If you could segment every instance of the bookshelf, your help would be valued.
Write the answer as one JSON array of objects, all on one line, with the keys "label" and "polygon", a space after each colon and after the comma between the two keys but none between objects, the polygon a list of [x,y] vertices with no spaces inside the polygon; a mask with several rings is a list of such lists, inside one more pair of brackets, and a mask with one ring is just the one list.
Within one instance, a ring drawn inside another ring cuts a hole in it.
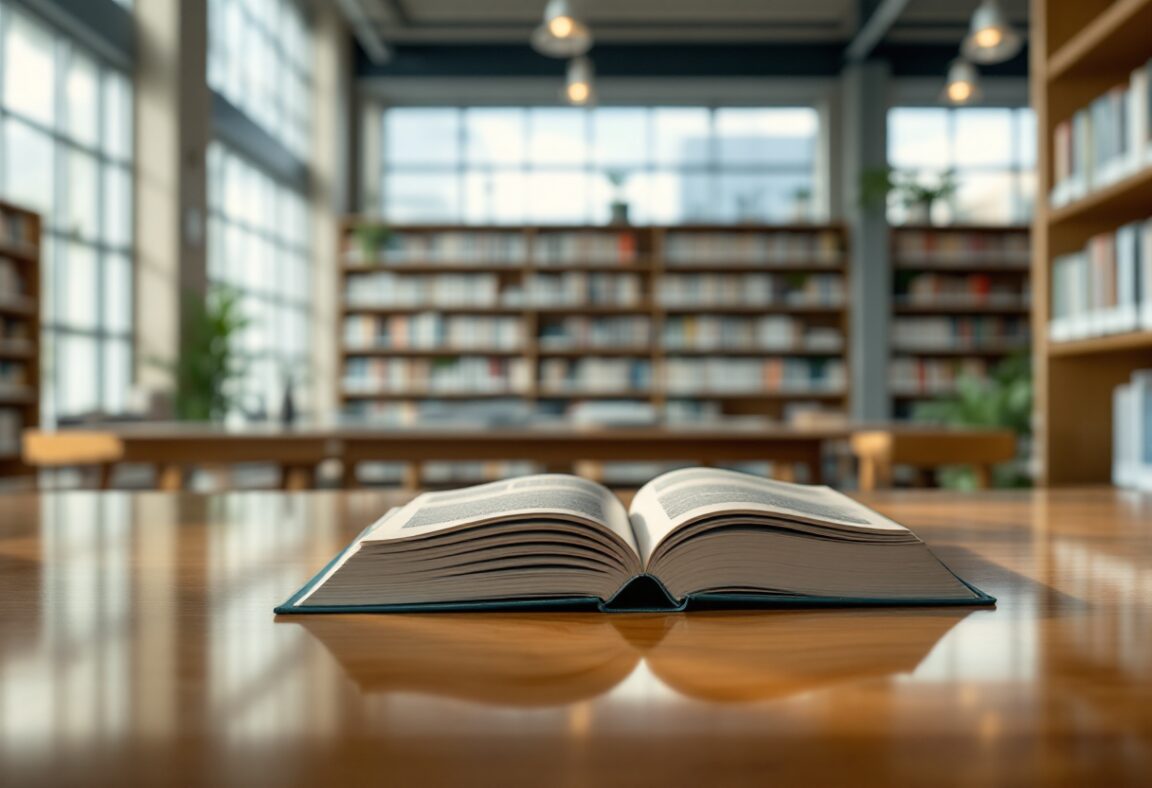
[{"label": "bookshelf", "polygon": [[[1152,367],[1152,288],[1152,221],[1152,97],[1152,0],[1115,0],[1110,3],[1084,3],[1073,0],[1034,0],[1032,7],[1031,59],[1032,103],[1037,114],[1038,140],[1037,206],[1033,226],[1033,278],[1039,441],[1043,480],[1052,485],[1109,482],[1111,470],[1112,391],[1137,369]],[[1139,311],[1149,305],[1147,317]]]},{"label": "bookshelf", "polygon": [[39,425],[40,357],[40,219],[38,215],[0,200],[0,477],[27,474],[31,470],[21,462],[21,437],[23,429]]},{"label": "bookshelf", "polygon": [[377,219],[348,217],[341,231],[341,368],[339,399],[345,412],[385,422],[414,423],[430,408],[464,407],[471,400],[517,405],[553,415],[569,415],[576,404],[618,400],[643,404],[672,421],[727,415],[762,415],[784,420],[803,408],[849,412],[846,232],[839,225],[620,227],[393,226],[386,241]]},{"label": "bookshelf", "polygon": [[935,226],[905,225],[892,228],[890,235],[893,291],[892,296],[892,335],[889,386],[892,414],[898,419],[912,418],[918,403],[951,393],[961,374],[984,376],[1006,357],[1030,352],[1030,243],[1028,227],[965,225]]}]

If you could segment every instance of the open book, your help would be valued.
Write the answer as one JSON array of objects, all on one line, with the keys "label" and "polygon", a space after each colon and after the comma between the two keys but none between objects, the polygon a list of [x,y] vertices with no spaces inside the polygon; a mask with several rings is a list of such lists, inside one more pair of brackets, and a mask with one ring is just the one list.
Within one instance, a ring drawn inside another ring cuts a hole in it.
[{"label": "open book", "polygon": [[374,523],[303,588],[277,609],[278,613],[591,606],[606,610],[680,610],[691,604],[988,604],[995,600],[958,578],[909,530],[830,488],[790,484],[724,470],[697,468],[663,473],[640,489],[628,509],[604,486],[577,477],[558,474],[534,475],[448,492],[425,493]]}]

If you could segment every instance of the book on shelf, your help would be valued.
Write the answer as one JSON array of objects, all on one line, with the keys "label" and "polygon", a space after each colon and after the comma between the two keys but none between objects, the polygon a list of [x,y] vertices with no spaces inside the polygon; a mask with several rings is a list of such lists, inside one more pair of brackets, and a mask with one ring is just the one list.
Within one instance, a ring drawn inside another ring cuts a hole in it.
[{"label": "book on shelf", "polygon": [[592,393],[647,390],[652,384],[652,363],[645,359],[630,359],[586,357],[578,359],[547,358],[540,361],[540,388],[542,393],[554,394],[569,393]]},{"label": "book on shelf", "polygon": [[843,349],[843,333],[837,328],[812,325],[803,320],[787,316],[775,315],[755,317],[699,315],[695,316],[669,316],[663,323],[663,343],[666,350],[714,350],[721,354],[724,350],[757,350],[772,351],[810,350],[814,352],[835,352]]},{"label": "book on shelf", "polygon": [[526,390],[531,379],[526,359],[467,356],[439,359],[406,359],[351,357],[346,360],[343,388],[346,394],[380,394],[418,392],[417,396],[433,396],[437,393],[517,393]]},{"label": "book on shelf", "polygon": [[562,273],[538,274],[530,278],[527,290],[527,305],[535,306],[576,305],[580,304],[634,306],[640,303],[642,297],[641,278],[633,274],[566,272]]},{"label": "book on shelf", "polygon": [[538,332],[538,345],[543,350],[635,348],[647,348],[651,340],[651,320],[646,316],[611,316],[594,318],[575,316],[556,317],[543,315],[540,320]]},{"label": "book on shelf", "polygon": [[23,416],[20,410],[11,408],[0,407],[0,457],[19,454],[21,447],[21,438],[23,430]]},{"label": "book on shelf", "polygon": [[432,350],[442,348],[451,350],[488,349],[516,350],[523,347],[523,322],[517,317],[444,316],[434,312],[412,315],[349,315],[344,318],[344,341],[347,350],[424,349]]},{"label": "book on shelf", "polygon": [[1117,486],[1152,492],[1152,368],[1134,371],[1129,381],[1114,389],[1112,420],[1113,433],[1112,456],[1112,481]]},{"label": "book on shelf", "polygon": [[977,349],[992,346],[997,347],[1023,345],[1029,341],[1029,320],[1024,317],[985,316],[975,317],[950,317],[934,316],[930,317],[900,317],[893,320],[891,331],[893,347],[907,352],[928,350],[949,351],[968,348]]},{"label": "book on shelf", "polygon": [[638,238],[636,232],[631,230],[611,231],[542,231],[537,233],[533,241],[532,256],[534,261],[541,266],[589,263],[609,263],[630,264],[638,261]]},{"label": "book on shelf", "polygon": [[346,278],[345,297],[349,305],[363,307],[457,307],[461,306],[494,307],[519,300],[506,289],[502,292],[499,277],[494,274],[450,274],[418,275],[379,271],[351,274]]},{"label": "book on shelf", "polygon": [[912,531],[830,488],[789,484],[719,469],[690,468],[662,474],[641,488],[627,509],[606,487],[578,477],[556,474],[528,476],[445,493],[425,493],[378,519],[275,612],[284,613],[552,607],[570,609],[631,610],[681,610],[696,604],[773,605],[801,604],[978,605],[996,601],[952,573]]},{"label": "book on shelf", "polygon": [[903,266],[929,268],[961,268],[974,264],[1003,267],[1009,270],[1026,270],[1030,260],[1030,239],[1026,229],[990,232],[958,229],[945,227],[928,229],[909,229],[897,227],[893,229],[896,263]]},{"label": "book on shelf", "polygon": [[20,248],[28,246],[37,242],[32,230],[32,221],[22,213],[0,209],[0,245]]},{"label": "book on shelf", "polygon": [[1007,281],[984,274],[970,274],[964,275],[932,273],[918,273],[901,280],[895,300],[899,304],[930,307],[934,306],[979,305],[1026,308],[1030,299],[1030,288],[1025,280]]},{"label": "book on shelf", "polygon": [[714,357],[702,359],[668,358],[664,365],[666,388],[670,394],[687,395],[778,393],[842,393],[846,384],[846,369],[843,360],[820,358],[776,358],[754,359]]},{"label": "book on shelf", "polygon": [[664,256],[671,267],[680,264],[725,266],[733,263],[799,265],[834,265],[842,262],[844,253],[842,235],[836,230],[815,228],[807,231],[709,231],[705,232],[668,230],[664,242]]},{"label": "book on shelf", "polygon": [[988,378],[991,366],[985,358],[969,358],[952,360],[894,357],[890,365],[890,386],[893,393],[908,396],[922,396],[949,394],[955,391],[957,382],[963,377],[984,380]]},{"label": "book on shelf", "polygon": [[1152,218],[1141,222],[1129,223],[1112,232],[1101,233],[1091,237],[1083,250],[1058,256],[1053,260],[1051,278],[1051,311],[1048,330],[1050,339],[1058,342],[1152,328]]},{"label": "book on shelf", "polygon": [[1049,200],[1054,207],[1063,206],[1152,165],[1152,58],[1132,72],[1128,81],[1114,86],[1056,125],[1053,131],[1053,184]]},{"label": "book on shelf", "polygon": [[368,264],[377,263],[386,265],[423,264],[434,263],[520,266],[527,260],[527,243],[523,233],[516,231],[416,231],[398,230],[372,234],[371,229],[378,227],[383,231],[384,225],[363,224],[367,231],[353,230],[345,234],[343,255],[346,261],[355,264]]},{"label": "book on shelf", "polygon": [[775,302],[799,305],[804,304],[838,306],[844,303],[844,280],[840,274],[665,274],[660,280],[657,292],[658,302],[665,307],[769,305]]}]

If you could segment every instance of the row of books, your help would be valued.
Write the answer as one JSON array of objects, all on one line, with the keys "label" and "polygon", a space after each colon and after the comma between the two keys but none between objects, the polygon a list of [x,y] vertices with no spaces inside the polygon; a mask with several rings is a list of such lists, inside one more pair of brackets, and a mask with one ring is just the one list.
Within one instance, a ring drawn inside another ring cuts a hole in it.
[{"label": "row of books", "polygon": [[892,360],[890,367],[890,387],[894,393],[908,395],[922,395],[945,394],[953,391],[958,380],[962,377],[986,378],[991,370],[987,360],[970,358],[954,360],[920,359],[897,357]]},{"label": "row of books", "polygon": [[785,316],[774,315],[753,318],[714,316],[671,317],[664,322],[663,341],[667,350],[733,350],[772,349],[783,350],[800,348],[818,351],[839,351],[843,346],[843,334],[836,328],[811,326],[804,321]]},{"label": "row of books", "polygon": [[[4,341],[9,343],[16,342],[30,342],[30,324],[28,320],[16,319],[0,315],[0,341]],[[0,291],[0,301],[4,300],[5,296]]]},{"label": "row of books", "polygon": [[1124,225],[1115,231],[1094,235],[1083,250],[1055,258],[1052,265],[1051,313],[1048,334],[1053,341],[1064,341],[1152,327],[1152,219]]},{"label": "row of books", "polygon": [[350,349],[433,349],[443,347],[465,349],[473,348],[514,350],[523,347],[523,322],[515,317],[444,316],[438,313],[430,312],[410,315],[375,316],[371,315],[352,315],[344,318],[344,343]]},{"label": "row of books", "polygon": [[0,408],[0,456],[12,455],[20,452],[21,439],[23,428],[23,417],[19,410],[8,408]]},{"label": "row of books", "polygon": [[527,289],[527,303],[538,306],[591,304],[633,306],[640,303],[642,295],[641,281],[637,275],[573,272],[561,274],[538,275],[532,278]]},{"label": "row of books", "polygon": [[1007,281],[984,274],[966,274],[919,273],[908,278],[902,287],[904,291],[896,295],[897,303],[928,306],[937,305],[962,305],[966,304],[983,305],[1026,306],[1030,298],[1030,290],[1027,281],[1019,278],[1014,281]]},{"label": "row of books", "polygon": [[1152,58],[1134,71],[1127,82],[1114,86],[1055,127],[1053,133],[1053,187],[1049,198],[1054,206],[1061,206],[1117,181],[1141,169],[1152,166]]},{"label": "row of books", "polygon": [[1133,371],[1129,381],[1114,389],[1112,418],[1113,438],[1112,452],[1113,456],[1112,479],[1117,486],[1152,492],[1152,368]]},{"label": "row of books", "polygon": [[636,391],[650,388],[652,384],[652,366],[648,360],[605,358],[564,359],[553,358],[541,360],[539,385],[542,394],[580,392],[594,393]]},{"label": "row of books", "polygon": [[1007,268],[1017,268],[1026,267],[1030,259],[1030,240],[1027,232],[982,232],[941,229],[934,229],[927,231],[894,229],[894,244],[895,260],[898,265],[921,265],[925,267],[961,267],[967,264],[1001,265]]},{"label": "row of books", "polygon": [[28,369],[26,364],[22,361],[4,360],[0,359],[0,389],[13,389],[25,386],[28,382]]},{"label": "row of books", "polygon": [[637,236],[633,231],[603,232],[541,232],[534,237],[532,258],[540,265],[556,265],[576,263],[633,263],[638,259]]},{"label": "row of books", "polygon": [[846,385],[846,369],[843,361],[836,359],[781,358],[753,359],[710,358],[706,359],[671,359],[666,362],[664,371],[667,392],[673,394],[738,393],[742,394],[771,393],[841,393]]},{"label": "row of books", "polygon": [[664,256],[671,266],[677,263],[690,264],[774,263],[783,264],[811,263],[816,264],[837,264],[842,262],[843,251],[841,235],[836,231],[815,229],[810,231],[783,231],[761,232],[752,231],[706,232],[686,232],[668,231],[664,243]]},{"label": "row of books", "polygon": [[26,286],[21,271],[21,267],[13,260],[0,256],[0,300],[9,300],[18,298],[24,295],[26,291]]},{"label": "row of books", "polygon": [[446,359],[406,359],[360,358],[353,357],[347,360],[344,378],[344,392],[350,394],[398,393],[413,392],[417,393],[508,392],[513,393],[526,390],[531,379],[528,364],[524,359],[465,357]]},{"label": "row of books", "polygon": [[37,239],[33,237],[31,222],[27,216],[18,213],[0,212],[0,245],[20,247],[35,243]]},{"label": "row of books", "polygon": [[574,316],[562,318],[542,318],[539,328],[539,346],[545,349],[644,347],[651,341],[651,324],[649,318],[640,316],[613,316],[601,318],[592,318]]},{"label": "row of books", "polygon": [[991,346],[1016,346],[1029,342],[1029,320],[1025,317],[982,316],[978,317],[959,317],[912,317],[895,319],[892,324],[892,343],[895,349],[913,351],[937,350],[946,351],[965,349],[977,350]]},{"label": "row of books", "polygon": [[366,263],[380,262],[396,264],[442,262],[457,264],[498,265],[518,266],[527,260],[527,244],[525,234],[518,232],[407,232],[401,231],[373,233],[371,228],[352,231],[344,236],[344,259],[350,263]]},{"label": "row of books", "polygon": [[794,304],[840,305],[844,300],[844,278],[836,274],[775,275],[771,274],[691,275],[680,274],[661,277],[656,294],[660,304],[668,306],[727,305],[765,305],[775,302]]},{"label": "row of books", "polygon": [[495,306],[499,303],[501,294],[499,277],[493,274],[468,274],[420,276],[398,275],[385,271],[372,272],[347,277],[345,297],[349,304],[355,306]]}]

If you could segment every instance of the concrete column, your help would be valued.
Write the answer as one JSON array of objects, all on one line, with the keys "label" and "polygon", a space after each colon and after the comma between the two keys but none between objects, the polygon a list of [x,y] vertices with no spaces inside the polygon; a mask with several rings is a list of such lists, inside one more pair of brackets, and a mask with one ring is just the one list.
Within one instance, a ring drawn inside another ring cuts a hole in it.
[{"label": "concrete column", "polygon": [[135,129],[136,162],[135,233],[137,260],[136,293],[136,380],[152,388],[171,388],[171,377],[151,363],[151,359],[175,359],[180,345],[182,294],[185,290],[203,291],[206,284],[205,226],[206,206],[205,152],[210,138],[211,96],[206,82],[207,6],[204,0],[150,0],[135,5],[138,54],[136,72]]},{"label": "concrete column", "polygon": [[868,169],[886,166],[886,126],[890,68],[880,60],[848,64],[842,73],[842,160],[843,208],[851,239],[851,334],[850,338],[852,417],[859,420],[886,420],[892,416],[888,385],[889,349],[892,282],[886,214],[882,206],[866,209],[860,205],[859,188],[861,174]]}]

